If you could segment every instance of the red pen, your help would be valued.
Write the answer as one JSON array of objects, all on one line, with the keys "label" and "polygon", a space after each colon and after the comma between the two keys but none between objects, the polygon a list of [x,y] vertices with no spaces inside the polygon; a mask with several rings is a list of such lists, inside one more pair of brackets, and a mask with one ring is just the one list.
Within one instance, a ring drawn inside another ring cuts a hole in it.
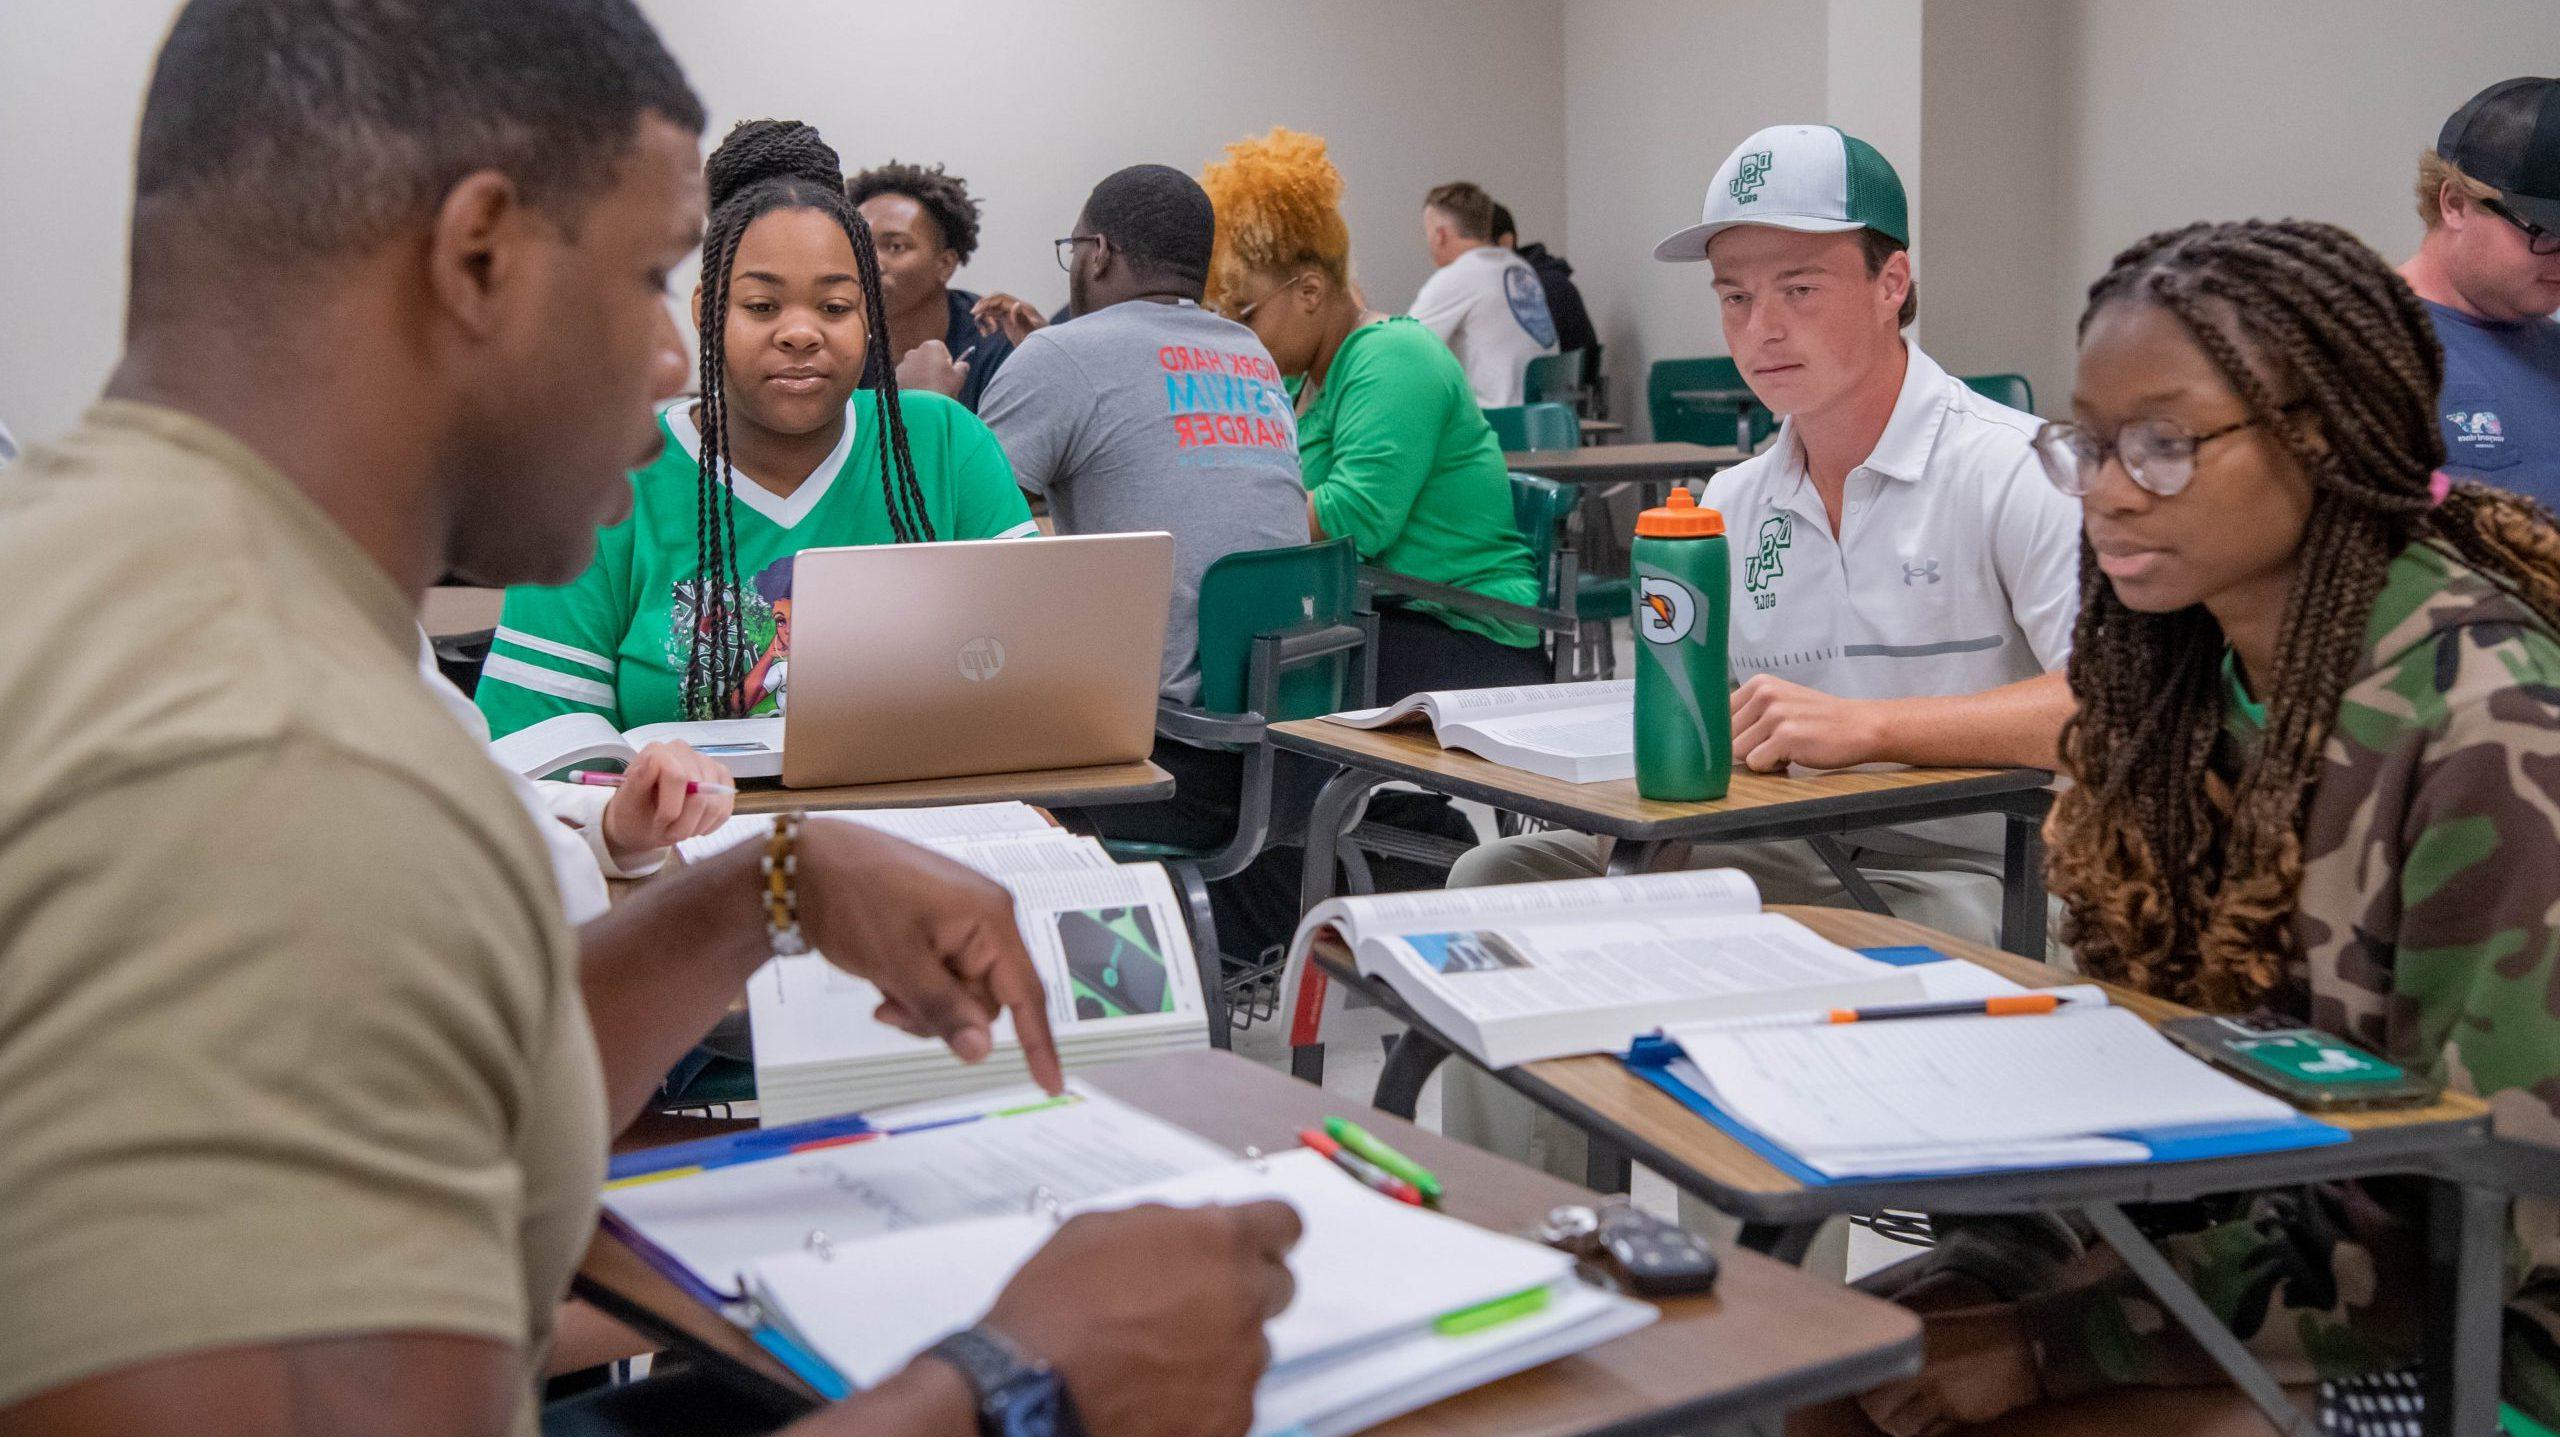
[{"label": "red pen", "polygon": [[1303,1145],[1320,1153],[1370,1189],[1415,1206],[1425,1206],[1423,1196],[1416,1187],[1344,1148],[1326,1133],[1313,1129],[1300,1132]]},{"label": "red pen", "polygon": [[[618,788],[625,784],[625,775],[605,772],[580,770],[573,773],[567,781],[583,785]],[[732,785],[687,781],[685,792],[689,796],[702,793],[735,794],[738,790]]]}]

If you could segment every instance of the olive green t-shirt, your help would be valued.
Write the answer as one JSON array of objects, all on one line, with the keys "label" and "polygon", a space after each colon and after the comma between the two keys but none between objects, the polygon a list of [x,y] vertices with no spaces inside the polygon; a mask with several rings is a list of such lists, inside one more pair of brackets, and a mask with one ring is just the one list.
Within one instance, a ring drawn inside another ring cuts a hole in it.
[{"label": "olive green t-shirt", "polygon": [[[419,680],[413,602],[295,487],[223,431],[172,410],[105,401],[68,436],[0,474],[0,564],[12,596],[0,614],[0,1069],[0,1408],[74,1381],[189,1351],[349,1334],[420,1331],[483,1337],[537,1358],[593,1222],[607,1142],[601,1075],[545,850],[503,775]],[[530,1433],[536,1410],[529,1364],[516,1425]]]}]

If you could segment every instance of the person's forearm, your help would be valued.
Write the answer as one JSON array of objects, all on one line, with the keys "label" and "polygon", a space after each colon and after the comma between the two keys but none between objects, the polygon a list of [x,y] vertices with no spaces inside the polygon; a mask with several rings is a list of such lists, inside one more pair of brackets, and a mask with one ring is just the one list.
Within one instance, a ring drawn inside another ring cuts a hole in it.
[{"label": "person's forearm", "polygon": [[1882,718],[1877,760],[1923,767],[2021,767],[2054,769],[2058,766],[2061,729],[2076,708],[2064,672],[2059,671],[1972,695],[1876,700]]},{"label": "person's forearm", "polygon": [[609,1107],[616,1132],[640,1113],[671,1066],[718,1021],[771,951],[761,904],[761,844],[747,844],[654,880],[581,929],[581,984],[605,1073]]},{"label": "person's forearm", "polygon": [[780,1437],[975,1437],[978,1427],[973,1396],[956,1369],[940,1359],[922,1357],[885,1381],[783,1429]]},{"label": "person's forearm", "polygon": [[1320,543],[1327,541],[1330,537],[1325,530],[1313,496],[1310,495],[1307,509],[1309,533],[1311,542]]}]

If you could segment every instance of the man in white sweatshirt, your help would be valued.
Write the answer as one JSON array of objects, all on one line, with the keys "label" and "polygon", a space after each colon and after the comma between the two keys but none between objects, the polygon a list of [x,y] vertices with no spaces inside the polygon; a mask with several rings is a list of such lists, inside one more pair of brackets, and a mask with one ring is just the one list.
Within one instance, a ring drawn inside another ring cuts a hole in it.
[{"label": "man in white sweatshirt", "polygon": [[1557,332],[1536,270],[1514,253],[1494,243],[1494,200],[1475,183],[1459,182],[1435,187],[1426,197],[1423,214],[1424,239],[1437,268],[1418,293],[1410,314],[1440,336],[1462,363],[1478,405],[1488,407],[1522,404],[1525,368],[1532,358],[1557,353]]}]

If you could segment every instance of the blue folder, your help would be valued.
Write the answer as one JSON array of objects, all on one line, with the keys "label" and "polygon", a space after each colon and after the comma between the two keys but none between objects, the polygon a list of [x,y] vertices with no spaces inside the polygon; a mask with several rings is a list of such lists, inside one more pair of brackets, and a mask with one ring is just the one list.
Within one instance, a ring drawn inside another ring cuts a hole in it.
[{"label": "blue folder", "polygon": [[[2296,1150],[2345,1143],[2351,1136],[2344,1129],[2297,1114],[2283,1120],[2191,1125],[2101,1135],[2141,1143],[2150,1150],[2149,1162],[2175,1162]],[[1736,1119],[1671,1072],[1671,1064],[1684,1056],[1677,1044],[1662,1036],[1639,1038],[1623,1060],[1629,1069],[1790,1177],[1807,1186],[1840,1186],[1902,1180],[1901,1175],[1883,1174],[1835,1178],[1817,1172],[1786,1149]],[[1948,960],[1947,955],[1923,946],[1860,949],[1865,956],[1903,967]],[[1932,1178],[2034,1170],[2002,1167],[1958,1172],[1930,1172]]]}]

